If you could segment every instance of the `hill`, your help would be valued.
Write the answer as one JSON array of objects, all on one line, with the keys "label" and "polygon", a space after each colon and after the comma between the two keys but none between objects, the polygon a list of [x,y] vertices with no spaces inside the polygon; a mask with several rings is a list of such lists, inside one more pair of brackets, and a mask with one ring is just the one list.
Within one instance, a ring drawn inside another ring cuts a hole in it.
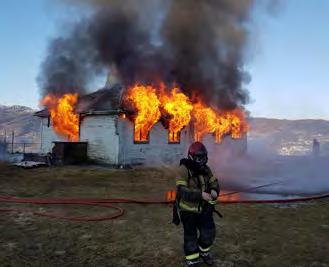
[{"label": "hill", "polygon": [[8,106],[0,105],[0,134],[1,140],[3,140],[6,132],[7,140],[11,135],[14,130],[15,136],[15,140],[18,142],[39,142],[39,134],[40,120],[32,115],[36,111],[28,107],[15,105],[13,106]]},{"label": "hill", "polygon": [[[321,144],[321,150],[323,154],[329,154],[329,121],[323,120],[288,120],[264,118],[251,118],[250,121],[251,130],[248,135],[249,145],[249,149],[259,149],[266,150],[283,155],[302,155],[311,153],[313,138],[319,140]],[[15,138],[16,142],[31,142],[36,143],[40,142],[39,132],[40,122],[39,118],[33,116],[35,110],[24,106],[6,106],[0,105],[0,140],[3,140],[5,131],[7,134],[7,138],[10,138],[12,130],[15,132]]]},{"label": "hill", "polygon": [[329,154],[329,121],[323,120],[314,120],[310,119],[304,120],[285,120],[279,119],[257,118],[252,118],[250,121],[251,130],[248,136],[248,141],[252,144],[257,144],[264,149],[268,149],[273,150],[277,153],[283,155],[301,155],[311,153],[312,147],[313,139],[320,141],[322,154]]}]

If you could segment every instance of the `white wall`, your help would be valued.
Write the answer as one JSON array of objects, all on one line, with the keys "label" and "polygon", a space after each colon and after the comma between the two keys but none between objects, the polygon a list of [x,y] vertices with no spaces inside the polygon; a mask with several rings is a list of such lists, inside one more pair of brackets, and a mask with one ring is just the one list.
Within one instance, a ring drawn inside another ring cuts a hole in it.
[{"label": "white wall", "polygon": [[95,115],[91,116],[87,116],[82,119],[80,127],[80,141],[88,141],[88,157],[99,162],[110,164],[118,164],[119,144],[119,138],[116,125],[117,121],[117,116],[113,115]]},{"label": "white wall", "polygon": [[[181,140],[180,144],[168,144],[168,130],[164,128],[160,122],[156,123],[150,131],[150,138],[148,144],[137,144],[133,142],[133,137],[134,127],[133,123],[125,119],[126,120],[119,119],[118,129],[120,134],[120,149],[119,160],[120,164],[140,164],[147,165],[172,164],[177,165],[180,159],[187,156],[188,148],[193,141],[193,136],[190,127],[184,127],[181,134]],[[235,156],[242,155],[246,149],[247,141],[246,136],[241,139],[234,140],[229,136],[224,137],[220,144],[215,143],[215,137],[211,134],[206,134],[202,140],[208,150],[210,159],[217,161],[220,158],[228,158]]]},{"label": "white wall", "polygon": [[[80,141],[88,141],[88,157],[98,162],[115,165],[120,164],[143,164],[156,165],[160,163],[171,164],[178,164],[180,158],[186,157],[188,147],[193,141],[189,126],[185,127],[181,134],[181,144],[168,144],[168,132],[159,121],[152,129],[150,133],[150,140],[149,144],[134,144],[133,137],[134,124],[126,119],[120,119],[115,115],[91,115],[83,118],[80,127]],[[206,146],[212,158],[221,158],[231,154],[240,154],[246,147],[247,142],[246,137],[238,140],[232,140],[229,136],[225,137],[221,144],[215,144],[213,135],[206,135],[202,141]],[[46,153],[51,152],[53,145],[52,141],[68,141],[54,134],[52,126],[48,127],[48,118],[43,118],[41,122],[41,152]]]},{"label": "white wall", "polygon": [[53,130],[52,124],[51,122],[48,128],[48,118],[41,118],[41,143],[40,152],[43,153],[48,153],[52,151],[53,143],[55,141],[67,141],[66,139],[57,135]]},{"label": "white wall", "polygon": [[126,119],[119,119],[120,145],[120,164],[139,164],[148,165],[171,164],[179,165],[179,160],[185,156],[187,150],[187,146],[191,143],[191,138],[188,126],[181,131],[181,140],[180,144],[168,144],[168,130],[164,128],[161,122],[156,123],[150,131],[150,136],[149,143],[145,144],[135,143],[133,138],[134,130],[134,124]]}]

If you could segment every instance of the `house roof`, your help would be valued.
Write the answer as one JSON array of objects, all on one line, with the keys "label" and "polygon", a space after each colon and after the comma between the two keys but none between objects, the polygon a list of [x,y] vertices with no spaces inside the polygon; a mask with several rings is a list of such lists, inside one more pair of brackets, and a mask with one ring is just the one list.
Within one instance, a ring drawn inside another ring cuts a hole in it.
[{"label": "house roof", "polygon": [[[110,88],[104,88],[90,94],[80,96],[75,110],[79,114],[118,114],[121,110],[120,105],[121,107],[122,85],[115,85]],[[50,112],[46,109],[38,111],[33,115],[43,117],[48,117]]]},{"label": "house roof", "polygon": [[43,110],[38,111],[34,113],[34,116],[43,117],[48,117],[49,115],[49,113],[47,109],[43,109]]}]

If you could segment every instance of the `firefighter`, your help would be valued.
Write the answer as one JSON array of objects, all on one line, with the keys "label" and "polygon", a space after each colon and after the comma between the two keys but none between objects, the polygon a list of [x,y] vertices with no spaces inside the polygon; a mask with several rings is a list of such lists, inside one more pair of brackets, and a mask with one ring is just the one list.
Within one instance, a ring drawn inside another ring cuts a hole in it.
[{"label": "firefighter", "polygon": [[177,193],[176,204],[179,216],[182,222],[184,231],[184,246],[185,258],[187,266],[199,266],[202,261],[208,265],[213,265],[213,259],[210,253],[210,249],[215,237],[215,226],[213,217],[214,207],[217,198],[219,194],[219,186],[217,178],[213,176],[211,171],[207,164],[208,159],[206,147],[200,142],[195,142],[189,147],[188,154],[188,158],[181,159],[178,175],[176,179]]}]

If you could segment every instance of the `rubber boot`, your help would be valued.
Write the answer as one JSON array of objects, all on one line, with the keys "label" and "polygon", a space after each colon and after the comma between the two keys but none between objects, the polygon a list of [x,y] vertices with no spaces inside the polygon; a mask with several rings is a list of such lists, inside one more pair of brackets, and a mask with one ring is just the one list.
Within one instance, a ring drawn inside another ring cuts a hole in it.
[{"label": "rubber boot", "polygon": [[199,267],[201,266],[201,262],[200,258],[192,260],[187,260],[185,261],[186,265],[186,266],[191,267]]},{"label": "rubber boot", "polygon": [[208,252],[202,252],[201,251],[200,256],[205,264],[209,266],[210,266],[214,264],[214,261],[212,255]]}]

